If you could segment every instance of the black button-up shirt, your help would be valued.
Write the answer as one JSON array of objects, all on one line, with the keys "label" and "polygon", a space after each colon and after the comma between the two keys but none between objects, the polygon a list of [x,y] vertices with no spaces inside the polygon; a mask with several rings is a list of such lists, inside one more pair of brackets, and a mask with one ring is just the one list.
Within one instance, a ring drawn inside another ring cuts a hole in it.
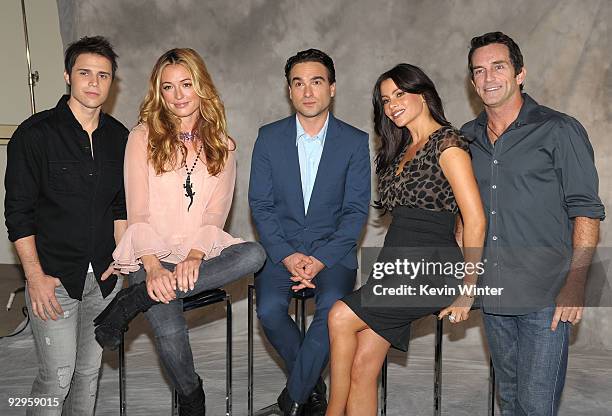
[{"label": "black button-up shirt", "polygon": [[123,160],[128,131],[119,121],[101,112],[98,128],[92,133],[93,157],[89,137],[74,116],[67,104],[68,96],[63,96],[55,108],[35,114],[21,124],[15,132],[8,145],[5,184],[5,215],[9,238],[12,242],[34,234],[38,254],[43,271],[47,274],[59,278],[71,297],[80,300],[89,263],[91,263],[102,292],[105,297],[113,290],[116,282],[115,275],[103,282],[98,280],[112,261],[112,253],[115,247],[114,234],[114,220],[126,219],[125,198],[123,184]]},{"label": "black button-up shirt", "polygon": [[487,135],[487,114],[483,111],[476,119],[462,126],[462,133],[473,139],[470,145],[474,170],[485,209],[488,215],[488,227],[485,252],[486,270],[479,285],[502,288],[502,296],[488,296],[483,298],[483,309],[489,313],[512,314],[529,313],[554,304],[554,300],[565,280],[571,259],[573,223],[571,219],[576,217],[605,218],[604,208],[598,195],[598,177],[594,162],[593,150],[585,130],[576,119],[538,104],[528,94],[523,94],[524,102],[517,118],[493,145]]}]

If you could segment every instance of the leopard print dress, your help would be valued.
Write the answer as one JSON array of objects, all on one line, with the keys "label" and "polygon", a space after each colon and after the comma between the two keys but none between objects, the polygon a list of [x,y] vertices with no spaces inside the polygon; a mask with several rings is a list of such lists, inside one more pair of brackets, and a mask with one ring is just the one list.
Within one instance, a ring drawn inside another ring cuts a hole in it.
[{"label": "leopard print dress", "polygon": [[[428,142],[404,166],[403,170],[397,175],[399,165],[407,149],[403,150],[384,172],[379,176],[379,204],[392,214],[393,219],[387,232],[384,244],[377,258],[377,263],[394,263],[398,260],[407,260],[413,263],[425,262],[454,263],[462,262],[463,258],[454,238],[455,219],[458,207],[450,185],[443,173],[439,162],[440,156],[447,148],[456,147],[468,151],[469,142],[456,130],[449,126],[444,126],[430,135]],[[411,322],[424,316],[437,312],[452,302],[454,295],[444,294],[431,296],[419,294],[420,286],[443,288],[457,287],[461,280],[445,272],[435,273],[417,273],[409,278],[390,275],[375,277],[372,272],[367,281],[360,289],[344,297],[342,301],[373,330],[397,349],[407,351]],[[381,290],[396,290],[410,285],[416,289],[415,294],[389,295],[380,296]],[[361,264],[365,269],[370,265]]]},{"label": "leopard print dress", "polygon": [[448,211],[454,213],[458,213],[458,207],[450,185],[443,173],[439,163],[439,159],[442,152],[450,147],[458,147],[469,152],[469,141],[451,126],[444,126],[431,134],[429,139],[425,146],[416,153],[414,158],[407,162],[400,174],[396,175],[400,163],[408,147],[407,145],[403,150],[379,177],[378,191],[380,198],[379,203],[391,213],[396,206],[404,206],[435,211]]}]

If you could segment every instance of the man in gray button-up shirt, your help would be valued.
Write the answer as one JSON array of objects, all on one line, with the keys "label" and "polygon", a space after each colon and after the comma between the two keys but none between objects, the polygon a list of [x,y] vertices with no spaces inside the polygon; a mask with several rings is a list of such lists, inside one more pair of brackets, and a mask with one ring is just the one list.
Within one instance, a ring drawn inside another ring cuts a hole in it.
[{"label": "man in gray button-up shirt", "polygon": [[473,86],[484,103],[484,111],[474,120],[464,125],[461,132],[473,139],[470,147],[474,168],[489,221],[486,244],[486,271],[479,285],[503,288],[502,295],[482,298],[485,328],[498,381],[503,415],[555,415],[564,384],[570,325],[580,322],[584,303],[584,287],[587,273],[598,238],[600,220],[604,219],[604,208],[598,196],[598,179],[592,149],[586,132],[579,122],[569,116],[540,105],[522,91],[526,74],[520,49],[512,39],[499,31],[472,38],[468,60]]}]

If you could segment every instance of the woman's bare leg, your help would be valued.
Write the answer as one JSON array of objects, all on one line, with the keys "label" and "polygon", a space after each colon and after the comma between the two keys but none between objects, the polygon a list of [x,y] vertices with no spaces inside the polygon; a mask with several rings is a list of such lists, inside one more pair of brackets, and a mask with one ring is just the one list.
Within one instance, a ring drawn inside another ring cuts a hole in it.
[{"label": "woman's bare leg", "polygon": [[328,323],[331,355],[330,360],[330,374],[331,378],[330,395],[330,399],[327,410],[326,416],[344,416],[351,385],[351,371],[355,354],[358,344],[358,333],[368,328],[366,324],[342,301],[337,301],[328,314]]},{"label": "woman's bare leg", "polygon": [[354,356],[351,373],[351,382],[346,414],[348,416],[376,416],[377,412],[378,386],[378,376],[388,351],[390,347],[390,343],[371,329],[369,328],[362,331],[357,335],[358,341],[357,349]]}]

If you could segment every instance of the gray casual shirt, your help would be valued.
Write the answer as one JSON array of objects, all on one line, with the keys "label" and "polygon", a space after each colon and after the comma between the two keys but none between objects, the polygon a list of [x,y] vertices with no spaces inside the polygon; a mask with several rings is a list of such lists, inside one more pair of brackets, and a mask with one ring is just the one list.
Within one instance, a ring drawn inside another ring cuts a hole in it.
[{"label": "gray casual shirt", "polygon": [[525,314],[554,304],[556,295],[565,281],[572,254],[573,217],[605,218],[604,208],[598,195],[598,177],[594,162],[593,150],[585,130],[579,122],[570,116],[540,105],[527,95],[523,94],[524,103],[517,118],[493,145],[487,135],[487,116],[484,111],[474,120],[465,124],[460,131],[471,140],[470,146],[475,174],[488,218],[488,226],[485,251],[486,270],[478,285],[503,288],[502,295],[484,296],[482,300],[484,312],[500,314]]}]

